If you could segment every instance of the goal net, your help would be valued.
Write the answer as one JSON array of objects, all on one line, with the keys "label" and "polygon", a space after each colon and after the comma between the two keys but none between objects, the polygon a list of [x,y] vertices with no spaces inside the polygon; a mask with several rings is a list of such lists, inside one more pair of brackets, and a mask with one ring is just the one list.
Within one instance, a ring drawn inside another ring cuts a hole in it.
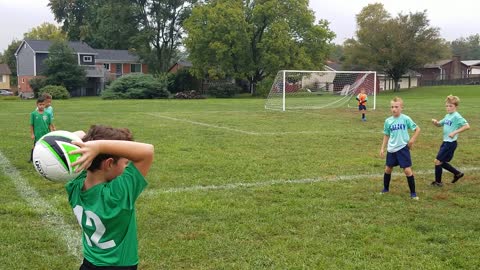
[{"label": "goal net", "polygon": [[278,72],[275,78],[265,104],[265,109],[276,110],[319,109],[326,108],[351,107],[357,107],[356,95],[363,89],[368,96],[368,104],[372,109],[376,109],[376,95],[378,90],[377,83],[376,72],[372,71],[313,71],[291,70],[283,70]]}]

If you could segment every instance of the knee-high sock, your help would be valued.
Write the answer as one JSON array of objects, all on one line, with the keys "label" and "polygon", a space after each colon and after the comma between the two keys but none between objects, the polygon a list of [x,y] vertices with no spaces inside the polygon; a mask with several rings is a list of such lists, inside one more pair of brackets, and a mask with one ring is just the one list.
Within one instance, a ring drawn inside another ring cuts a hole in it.
[{"label": "knee-high sock", "polygon": [[34,149],[32,147],[31,151],[30,160],[28,160],[32,162],[33,160],[33,153]]},{"label": "knee-high sock", "polygon": [[365,117],[365,113],[362,113],[362,119],[366,118]]},{"label": "knee-high sock", "polygon": [[453,166],[446,162],[443,162],[441,166],[448,171],[455,175],[457,175],[461,173],[455,168]]},{"label": "knee-high sock", "polygon": [[408,185],[411,193],[415,193],[416,192],[415,189],[415,184],[414,175],[410,175],[412,176],[407,176]]},{"label": "knee-high sock", "polygon": [[384,190],[388,190],[387,191],[389,190],[389,186],[391,178],[391,174],[384,173]]},{"label": "knee-high sock", "polygon": [[442,174],[443,168],[442,170],[442,165],[435,165],[435,181],[440,183],[442,180]]}]

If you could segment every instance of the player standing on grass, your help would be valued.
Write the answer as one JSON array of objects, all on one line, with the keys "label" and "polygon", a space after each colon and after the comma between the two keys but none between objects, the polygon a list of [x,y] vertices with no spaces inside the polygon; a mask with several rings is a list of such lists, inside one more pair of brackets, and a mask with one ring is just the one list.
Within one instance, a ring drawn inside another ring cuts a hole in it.
[{"label": "player standing on grass", "polygon": [[359,110],[362,114],[362,121],[366,121],[366,106],[368,99],[367,93],[366,95],[365,93],[365,89],[363,86],[360,90],[360,92],[356,97],[357,102],[358,100],[358,108]]},{"label": "player standing on grass", "polygon": [[106,269],[115,270],[119,269],[128,270],[137,269],[138,261],[138,246],[135,204],[136,200],[147,185],[145,178],[152,164],[154,155],[154,145],[132,141],[132,135],[128,129],[121,129],[95,125],[83,137],[84,142],[72,142],[81,148],[70,153],[73,154],[78,153],[83,155],[71,166],[79,165],[78,170],[85,170],[76,178],[66,184],[68,200],[82,229],[83,254],[85,258],[79,270],[87,270]]},{"label": "player standing on grass", "polygon": [[53,125],[53,121],[50,114],[45,112],[45,105],[46,107],[45,97],[41,96],[37,100],[36,104],[37,106],[35,110],[30,114],[30,128],[31,138],[33,141],[33,148],[32,146],[29,162],[32,162],[33,156],[33,150],[37,141],[43,136],[48,133],[54,129]]},{"label": "player standing on grass", "polygon": [[[415,182],[413,172],[411,167],[412,163],[410,153],[414,143],[420,132],[420,128],[416,124],[410,117],[401,113],[403,109],[403,99],[396,97],[390,101],[392,116],[386,119],[384,125],[384,135],[380,153],[383,158],[386,145],[387,147],[386,165],[384,173],[384,188],[381,193],[383,194],[389,192],[389,186],[393,167],[398,165],[404,170],[410,191],[410,195],[412,199],[418,200],[415,188]],[[408,129],[415,131],[410,139],[410,135],[409,137]]]},{"label": "player standing on grass", "polygon": [[443,126],[443,142],[441,145],[435,160],[435,180],[430,185],[442,187],[443,186],[442,179],[442,170],[445,169],[453,174],[454,177],[451,183],[455,183],[465,175],[447,162],[452,160],[455,151],[457,147],[457,142],[458,134],[470,128],[468,123],[457,111],[460,99],[456,96],[448,95],[445,101],[447,103],[445,104],[447,113],[443,119],[439,121],[432,119],[432,123],[436,126],[439,127]]}]

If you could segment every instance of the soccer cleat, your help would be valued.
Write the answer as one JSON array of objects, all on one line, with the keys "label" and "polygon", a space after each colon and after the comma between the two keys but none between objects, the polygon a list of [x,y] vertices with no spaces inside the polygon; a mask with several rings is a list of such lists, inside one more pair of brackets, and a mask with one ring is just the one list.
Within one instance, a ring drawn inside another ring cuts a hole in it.
[{"label": "soccer cleat", "polygon": [[442,182],[438,182],[434,181],[431,183],[432,186],[443,187],[443,183]]},{"label": "soccer cleat", "polygon": [[411,193],[410,198],[411,196],[411,199],[415,200],[419,200],[419,197],[415,194],[417,193]]},{"label": "soccer cleat", "polygon": [[389,192],[389,190],[385,189],[384,189],[378,194],[382,195]]},{"label": "soccer cleat", "polygon": [[462,173],[460,173],[457,175],[455,175],[452,181],[452,183],[454,183],[458,181],[458,180],[464,176],[464,173],[460,172]]}]

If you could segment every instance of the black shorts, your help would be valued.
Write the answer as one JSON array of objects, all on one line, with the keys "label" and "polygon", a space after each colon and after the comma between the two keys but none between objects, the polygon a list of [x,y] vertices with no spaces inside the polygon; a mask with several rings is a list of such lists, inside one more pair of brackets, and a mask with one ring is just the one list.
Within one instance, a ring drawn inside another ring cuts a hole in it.
[{"label": "black shorts", "polygon": [[457,147],[457,141],[450,142],[446,142],[444,141],[440,147],[438,154],[437,153],[436,159],[442,162],[448,162],[452,160],[454,155],[454,153]]},{"label": "black shorts", "polygon": [[358,105],[358,107],[359,111],[363,110],[367,110],[366,105]]},{"label": "black shorts", "polygon": [[412,166],[412,164],[410,152],[408,146],[405,146],[405,147],[393,153],[387,152],[386,162],[386,166],[391,167],[400,166],[400,168],[407,168]]},{"label": "black shorts", "polygon": [[137,265],[131,266],[96,266],[91,263],[85,259],[84,258],[82,265],[81,265],[79,270],[137,270]]}]

